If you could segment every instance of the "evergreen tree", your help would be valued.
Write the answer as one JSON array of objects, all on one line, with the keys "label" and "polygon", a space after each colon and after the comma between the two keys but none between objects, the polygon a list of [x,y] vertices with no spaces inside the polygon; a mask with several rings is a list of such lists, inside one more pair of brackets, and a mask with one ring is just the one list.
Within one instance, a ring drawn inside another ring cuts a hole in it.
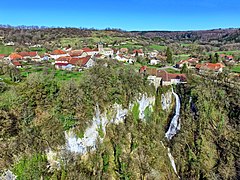
[{"label": "evergreen tree", "polygon": [[188,73],[188,68],[186,64],[187,63],[184,63],[182,68],[180,72],[183,73]]},{"label": "evergreen tree", "polygon": [[215,62],[219,62],[219,57],[218,53],[215,53],[214,58],[215,58]]}]

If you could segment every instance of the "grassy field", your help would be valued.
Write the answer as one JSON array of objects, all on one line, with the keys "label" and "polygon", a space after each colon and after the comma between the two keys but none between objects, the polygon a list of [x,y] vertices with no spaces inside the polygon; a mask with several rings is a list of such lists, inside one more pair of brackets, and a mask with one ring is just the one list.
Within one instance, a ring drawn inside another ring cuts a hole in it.
[{"label": "grassy field", "polygon": [[163,51],[166,50],[166,46],[156,45],[151,45],[147,47],[150,49],[157,50],[159,51]]},{"label": "grassy field", "polygon": [[240,51],[240,50],[237,50],[233,51],[218,51],[213,53],[223,54],[230,55],[238,53],[239,55]]},{"label": "grassy field", "polygon": [[43,67],[34,67],[28,66],[28,68],[25,68],[21,69],[21,74],[23,77],[27,77],[29,74],[34,73],[39,73],[43,72],[50,73],[54,73],[54,78],[58,81],[63,81],[73,79],[80,79],[84,73],[85,72],[76,72],[61,70],[56,70],[53,68],[48,68],[41,66]]},{"label": "grassy field", "polygon": [[63,81],[73,79],[79,79],[83,76],[84,72],[75,72],[60,70],[56,70],[55,72],[55,76],[56,80]]},{"label": "grassy field", "polygon": [[179,61],[188,59],[190,55],[191,54],[181,54],[179,55],[173,55],[173,58],[175,62],[179,62]]},{"label": "grassy field", "polygon": [[5,54],[9,55],[10,54],[15,51],[13,50],[16,49],[12,46],[5,46],[0,44],[0,54]]},{"label": "grassy field", "polygon": [[29,49],[31,51],[37,51],[39,55],[44,55],[42,54],[46,53],[46,49],[44,48],[37,48],[34,47]]},{"label": "grassy field", "polygon": [[177,71],[173,69],[169,68],[168,69],[164,69],[169,73],[180,73],[180,71]]},{"label": "grassy field", "polygon": [[65,46],[70,45],[74,47],[75,45],[80,46],[80,47],[85,45],[86,44],[91,45],[89,46],[93,46],[95,45],[99,42],[103,42],[109,44],[113,44],[115,42],[123,42],[127,41],[127,38],[121,37],[114,37],[108,36],[104,35],[106,36],[97,36],[81,38],[62,38],[60,41],[62,46]]},{"label": "grassy field", "polygon": [[234,66],[231,70],[232,70],[232,72],[240,73],[240,65],[236,65],[238,66]]}]

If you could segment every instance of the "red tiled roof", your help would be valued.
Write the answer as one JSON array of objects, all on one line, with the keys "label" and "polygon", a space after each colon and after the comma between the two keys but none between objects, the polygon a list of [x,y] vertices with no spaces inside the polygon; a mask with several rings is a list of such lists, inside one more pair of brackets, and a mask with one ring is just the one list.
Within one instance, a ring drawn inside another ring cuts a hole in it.
[{"label": "red tiled roof", "polygon": [[62,50],[55,50],[50,54],[55,55],[67,54],[66,53],[66,52]]},{"label": "red tiled roof", "polygon": [[183,82],[184,82],[188,79],[187,78],[185,74],[177,74],[169,73],[164,70],[158,70],[157,75],[157,77],[161,77],[163,81],[171,81],[171,79],[179,79]]},{"label": "red tiled roof", "polygon": [[233,56],[232,55],[228,55],[227,58],[229,59],[233,59]]},{"label": "red tiled roof", "polygon": [[188,62],[188,60],[182,60],[177,63],[178,65],[183,64]]},{"label": "red tiled roof", "polygon": [[83,66],[90,60],[91,56],[85,56],[87,57],[79,58],[71,58],[71,60],[69,62],[70,64],[75,65],[79,65]]},{"label": "red tiled roof", "polygon": [[12,64],[16,66],[22,66],[19,61],[13,61]]},{"label": "red tiled roof", "polygon": [[145,70],[146,72],[147,66],[142,66],[139,70],[140,73],[143,73]]},{"label": "red tiled roof", "polygon": [[71,57],[69,56],[65,56],[61,57],[59,57],[59,58],[55,60],[57,61],[68,61],[68,63],[71,59]]},{"label": "red tiled roof", "polygon": [[7,56],[6,54],[0,54],[0,58],[3,58]]},{"label": "red tiled roof", "polygon": [[35,57],[37,54],[37,52],[19,52],[18,54],[22,56],[23,57],[30,56],[31,57]]},{"label": "red tiled roof", "polygon": [[83,50],[74,50],[72,51],[68,54],[72,57],[81,56],[83,52]]},{"label": "red tiled roof", "polygon": [[217,71],[221,68],[225,67],[223,64],[219,63],[206,63],[202,64],[197,64],[196,67],[198,69],[202,69],[213,70],[217,70]]},{"label": "red tiled roof", "polygon": [[10,59],[11,60],[16,60],[24,58],[20,55],[16,53],[12,53],[12,55],[11,53],[9,57]]},{"label": "red tiled roof", "polygon": [[132,51],[134,52],[132,53],[143,53],[143,50],[141,49],[136,50],[138,49],[136,49]]}]

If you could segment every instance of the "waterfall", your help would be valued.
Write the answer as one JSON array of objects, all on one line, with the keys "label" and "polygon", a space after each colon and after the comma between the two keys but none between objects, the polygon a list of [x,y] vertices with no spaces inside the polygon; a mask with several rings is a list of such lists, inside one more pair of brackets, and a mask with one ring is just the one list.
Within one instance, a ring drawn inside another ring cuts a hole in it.
[{"label": "waterfall", "polygon": [[[169,142],[173,137],[173,136],[177,134],[177,131],[179,131],[181,126],[180,124],[180,120],[179,115],[180,117],[180,111],[181,105],[179,96],[173,91],[173,87],[172,90],[172,92],[175,97],[176,100],[175,113],[174,117],[172,119],[168,130],[165,134],[165,136],[168,140]],[[168,156],[170,160],[172,167],[174,171],[178,177],[180,179],[179,175],[178,175],[175,162],[170,150],[170,148],[168,148]]]},{"label": "waterfall", "polygon": [[180,112],[180,106],[181,108],[180,99],[179,97],[173,90],[172,88],[172,92],[175,97],[176,101],[175,114],[172,120],[171,121],[168,131],[165,133],[165,137],[169,140],[171,140],[173,136],[177,134],[177,131],[180,130],[180,122],[179,118]]}]

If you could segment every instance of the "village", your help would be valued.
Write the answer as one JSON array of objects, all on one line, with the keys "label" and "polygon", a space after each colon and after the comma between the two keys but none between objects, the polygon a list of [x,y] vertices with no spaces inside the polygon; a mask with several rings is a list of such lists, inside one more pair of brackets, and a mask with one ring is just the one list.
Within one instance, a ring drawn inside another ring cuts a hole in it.
[{"label": "village", "polygon": [[[194,73],[201,75],[209,73],[216,74],[222,73],[224,68],[231,65],[239,63],[232,55],[220,54],[218,62],[214,63],[207,61],[203,61],[197,58],[190,57],[175,63],[166,63],[167,55],[163,55],[163,53],[156,50],[144,52],[143,49],[135,49],[131,51],[127,48],[116,48],[104,47],[104,43],[100,42],[93,48],[85,47],[81,49],[74,49],[70,46],[63,48],[54,50],[50,52],[39,55],[37,51],[14,52],[8,55],[6,54],[0,54],[0,64],[18,69],[24,74],[24,70],[29,70],[29,67],[40,66],[47,66],[56,70],[69,72],[80,73],[96,64],[96,62],[105,59],[109,61],[117,61],[130,66],[134,66],[138,72],[144,76],[157,88],[161,86],[183,83],[187,83],[187,78],[186,73],[188,70]],[[143,63],[138,59],[144,59],[146,63]],[[239,74],[234,74],[234,77],[239,77]],[[6,46],[12,45],[7,44]]]}]

